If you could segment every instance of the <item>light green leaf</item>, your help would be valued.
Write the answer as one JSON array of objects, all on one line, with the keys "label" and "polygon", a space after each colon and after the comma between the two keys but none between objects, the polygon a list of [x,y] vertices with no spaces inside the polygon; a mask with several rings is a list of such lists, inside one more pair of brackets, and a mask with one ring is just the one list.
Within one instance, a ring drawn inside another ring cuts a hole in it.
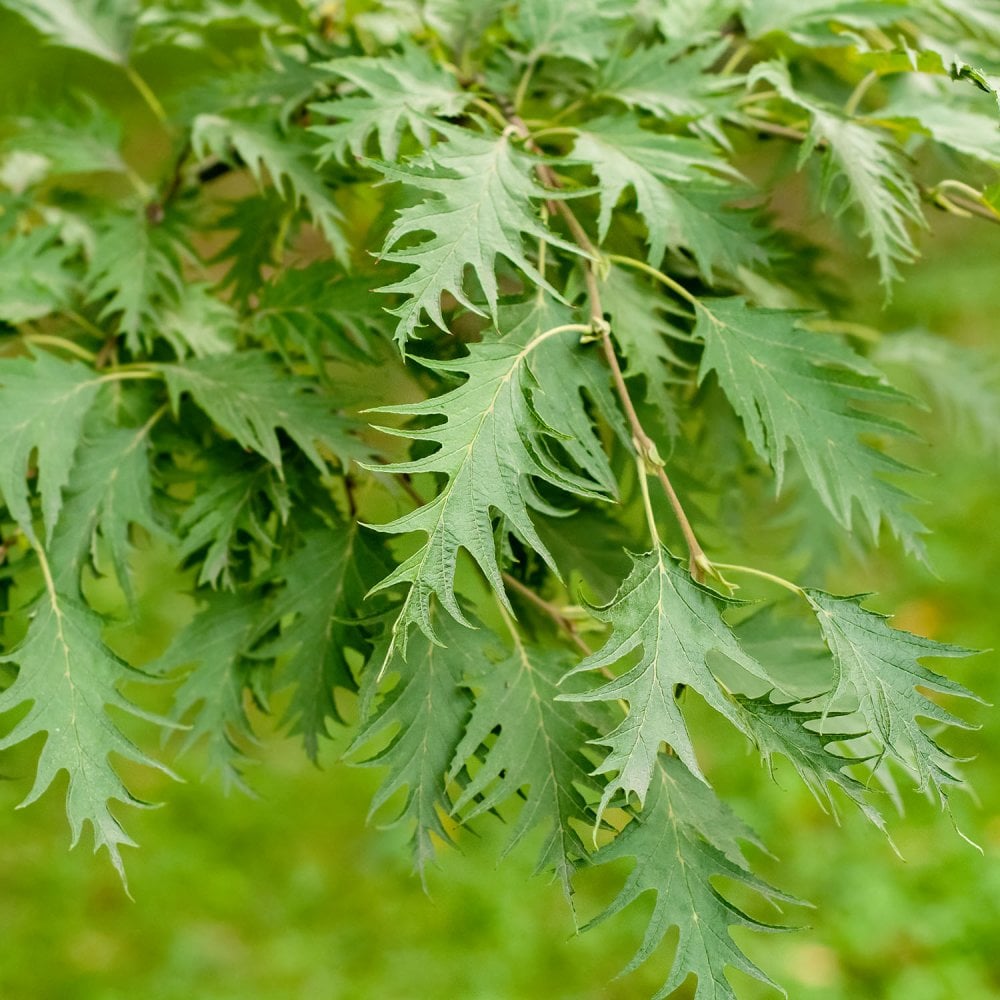
[{"label": "light green leaf", "polygon": [[615,915],[648,891],[655,893],[655,904],[640,948],[622,974],[632,971],[648,959],[673,927],[680,933],[667,980],[652,1000],[664,1000],[693,974],[697,979],[693,1000],[736,1000],[737,995],[724,974],[730,967],[774,988],[779,989],[740,949],[729,934],[732,927],[769,931],[781,929],[754,919],[726,899],[712,882],[723,876],[769,899],[791,900],[751,874],[739,841],[760,846],[754,834],[703,784],[692,777],[676,758],[660,756],[645,809],[609,844],[599,849],[592,862],[599,866],[623,859],[634,859],[634,866],[617,897],[585,930]]},{"label": "light green leaf", "polygon": [[880,743],[881,753],[914,775],[921,791],[933,791],[944,801],[948,786],[964,785],[956,770],[956,762],[917,721],[918,716],[943,726],[974,728],[916,689],[918,685],[929,692],[980,700],[960,684],[928,670],[917,661],[926,657],[964,657],[972,654],[971,650],[926,639],[886,625],[886,616],[862,608],[860,603],[866,595],[839,597],[811,588],[805,594],[816,614],[826,642],[834,658],[837,682],[832,698],[854,697],[872,735]]},{"label": "light green leaf", "polygon": [[615,773],[602,795],[601,813],[620,791],[644,801],[653,778],[661,746],[665,741],[696,777],[704,780],[677,695],[678,684],[692,688],[714,709],[749,736],[744,719],[707,663],[709,654],[723,654],[757,678],[769,681],[765,668],[744,650],[721,615],[727,600],[695,583],[662,545],[650,552],[632,556],[633,568],[610,604],[592,608],[593,616],[612,627],[603,647],[584,659],[569,675],[610,668],[626,660],[627,670],[593,690],[559,696],[570,701],[625,701],[629,713],[614,731],[593,741],[610,749],[596,773]]},{"label": "light green leaf", "polygon": [[184,293],[175,303],[163,309],[160,315],[157,333],[170,343],[178,357],[182,359],[190,353],[197,357],[227,354],[235,350],[238,328],[238,317],[232,306],[218,296],[216,288],[204,282],[192,282],[185,286]]},{"label": "light green leaf", "polygon": [[164,766],[138,749],[121,731],[108,713],[109,708],[155,723],[163,722],[127,700],[118,690],[119,683],[144,677],[113,654],[101,639],[102,621],[84,605],[50,592],[38,600],[25,639],[12,651],[0,657],[0,662],[18,664],[18,675],[13,684],[0,694],[0,713],[30,704],[30,708],[0,741],[2,750],[42,733],[47,734],[39,756],[34,784],[21,806],[37,801],[63,769],[69,774],[66,807],[74,847],[87,821],[94,831],[95,850],[105,846],[116,871],[125,879],[120,847],[135,845],[111,811],[109,803],[120,802],[141,807],[145,804],[131,794],[109,760],[111,753],[128,764],[138,763],[170,773]]},{"label": "light green leaf", "polygon": [[[451,361],[424,361],[432,371],[466,376],[464,383],[440,396],[416,403],[379,408],[376,412],[444,420],[420,429],[387,429],[387,433],[437,445],[436,451],[421,458],[384,467],[394,473],[435,473],[446,477],[446,484],[432,501],[392,522],[372,527],[393,534],[424,533],[427,541],[382,581],[378,590],[409,582],[410,588],[394,628],[393,644],[399,641],[404,657],[409,626],[415,623],[429,637],[435,636],[431,623],[431,600],[434,596],[455,620],[466,622],[453,589],[459,550],[466,549],[505,603],[492,523],[496,514],[504,517],[504,532],[512,532],[552,565],[551,557],[536,531],[528,512],[559,513],[538,491],[541,483],[574,496],[599,497],[615,492],[614,480],[593,431],[581,392],[591,384],[592,371],[580,357],[586,353],[572,332],[557,330],[573,314],[561,307],[527,305],[520,323],[501,339],[472,345],[467,356]],[[579,473],[569,467],[553,446],[565,447],[581,466]],[[537,400],[551,392],[552,400],[541,417]]]},{"label": "light green leaf", "polygon": [[50,538],[60,515],[63,492],[67,487],[86,416],[101,385],[92,370],[78,363],[62,361],[47,353],[42,352],[32,358],[0,359],[0,452],[4,456],[0,466],[0,490],[11,516],[30,540],[35,540],[27,477],[29,461],[34,455],[38,476],[38,490],[46,538]]},{"label": "light green leaf", "polygon": [[620,26],[611,19],[619,16],[613,5],[601,0],[576,0],[570,17],[562,0],[533,0],[519,4],[515,15],[510,21],[511,34],[524,50],[524,58],[529,63],[547,57],[563,57],[593,67],[606,56],[608,51],[621,35]]},{"label": "light green leaf", "polygon": [[594,731],[584,723],[577,707],[556,699],[557,685],[571,662],[565,649],[530,647],[515,633],[513,651],[498,664],[485,660],[470,664],[468,685],[475,693],[474,707],[448,774],[454,780],[472,756],[483,758],[452,807],[466,821],[493,809],[513,795],[523,795],[523,802],[503,852],[506,856],[535,826],[541,826],[545,834],[536,870],[554,870],[568,898],[571,894],[570,879],[578,863],[589,856],[580,833],[594,823],[587,793],[596,794],[597,784],[591,776],[592,763],[581,750]]},{"label": "light green leaf", "polygon": [[369,139],[375,134],[381,159],[392,162],[397,159],[400,139],[409,130],[425,148],[430,145],[435,118],[458,117],[472,97],[460,89],[453,74],[446,72],[421,49],[407,45],[402,53],[383,58],[345,57],[319,66],[336,76],[345,80],[356,88],[333,100],[315,103],[310,106],[312,113],[339,120],[334,125],[316,125],[310,130],[327,141],[317,151],[321,158],[333,157],[343,162],[348,151],[358,158],[365,156]]},{"label": "light green leaf", "polygon": [[108,62],[123,66],[127,64],[138,10],[135,0],[0,0],[0,5],[21,15],[52,44],[82,51]]},{"label": "light green leaf", "polygon": [[707,121],[726,110],[730,103],[726,96],[742,83],[739,77],[726,78],[709,72],[719,55],[718,47],[694,51],[673,60],[674,50],[669,46],[654,45],[648,48],[639,48],[628,54],[617,54],[605,64],[596,82],[596,93],[618,101],[629,107],[643,109],[664,120],[691,119],[698,128],[708,128]]},{"label": "light green leaf", "polygon": [[875,356],[880,363],[895,365],[919,379],[930,392],[937,410],[959,436],[971,442],[977,442],[1000,455],[1000,363],[994,355],[926,333],[914,331],[886,337],[879,342]]},{"label": "light green leaf", "polygon": [[664,302],[650,286],[622,268],[611,266],[601,284],[601,297],[604,310],[610,317],[614,337],[627,361],[625,376],[631,380],[642,378],[644,386],[644,397],[667,435],[672,438],[679,432],[678,405],[671,388],[684,382],[683,371],[691,367],[677,356],[670,345],[670,338],[675,329],[663,315]]},{"label": "light green leaf", "polygon": [[800,168],[816,148],[822,150],[821,201],[837,217],[852,206],[858,210],[862,221],[860,232],[871,241],[871,256],[877,260],[882,283],[887,286],[898,276],[897,263],[913,261],[918,255],[909,227],[926,227],[919,191],[896,144],[870,126],[846,117],[815,99],[801,93],[793,87],[787,66],[776,62],[757,64],[748,76],[750,86],[764,79],[775,88],[781,97],[807,111],[812,119],[808,135],[801,148],[799,159]]},{"label": "light green leaf", "polygon": [[352,422],[334,412],[334,400],[316,391],[316,385],[308,379],[291,375],[262,351],[245,351],[236,356],[214,355],[177,364],[158,365],[165,375],[172,404],[176,412],[181,396],[188,392],[200,408],[243,447],[258,452],[281,472],[282,456],[277,430],[284,430],[320,471],[325,471],[330,457],[335,457],[343,464],[367,454],[362,445],[351,436]]},{"label": "light green leaf", "polygon": [[73,255],[73,249],[57,242],[53,230],[43,227],[19,234],[0,244],[0,321],[17,324],[42,318],[59,310],[66,305],[76,284],[76,277],[67,265]]},{"label": "light green leaf", "polygon": [[101,545],[105,546],[116,578],[127,594],[131,597],[131,576],[128,564],[130,527],[139,526],[152,534],[164,534],[152,505],[153,488],[150,475],[149,436],[155,417],[136,427],[118,426],[97,406],[90,413],[84,426],[61,512],[52,535],[49,553],[57,590],[81,599],[81,573],[88,560],[101,569]]},{"label": "light green leaf", "polygon": [[698,310],[696,333],[706,343],[698,378],[702,382],[712,371],[743,424],[752,447],[773,467],[779,491],[783,482],[785,450],[792,445],[825,506],[845,529],[851,530],[855,502],[873,538],[877,539],[883,520],[910,551],[921,555],[923,526],[908,509],[910,496],[880,475],[908,471],[906,466],[858,439],[860,435],[905,433],[900,423],[856,407],[858,402],[897,403],[907,398],[891,387],[879,371],[843,343],[828,334],[811,334],[801,328],[802,313],[748,307],[741,298],[705,300]]},{"label": "light green leaf", "polygon": [[[430,195],[426,200],[402,210],[387,235],[381,258],[411,266],[415,269],[401,280],[379,288],[380,293],[401,293],[407,301],[390,311],[400,319],[395,336],[402,348],[420,324],[424,313],[441,329],[448,330],[442,312],[441,296],[448,292],[462,305],[480,315],[486,315],[465,290],[465,272],[468,267],[475,275],[492,316],[496,316],[498,284],[494,266],[499,255],[514,264],[534,285],[553,290],[524,251],[525,236],[578,254],[578,248],[554,235],[541,223],[536,202],[550,195],[533,178],[535,160],[513,146],[511,135],[485,136],[449,128],[446,141],[434,146],[425,156],[398,166],[379,163],[378,167],[389,179]],[[418,244],[392,249],[415,233],[431,233],[431,237]]]},{"label": "light green leaf", "polygon": [[182,246],[169,227],[151,225],[143,213],[122,213],[106,216],[95,229],[96,241],[86,278],[88,301],[104,303],[99,316],[102,320],[117,316],[129,350],[136,353],[151,345],[158,331],[163,313],[179,307],[185,288],[179,257]]}]

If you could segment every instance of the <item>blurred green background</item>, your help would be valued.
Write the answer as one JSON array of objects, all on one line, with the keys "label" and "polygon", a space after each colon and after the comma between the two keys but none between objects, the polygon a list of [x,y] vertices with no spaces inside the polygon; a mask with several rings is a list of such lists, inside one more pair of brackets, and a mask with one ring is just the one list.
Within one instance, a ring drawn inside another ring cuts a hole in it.
[{"label": "blurred green background", "polygon": [[[224,794],[216,784],[202,782],[196,753],[179,761],[183,785],[149,772],[133,776],[141,793],[164,807],[129,817],[142,850],[129,852],[130,900],[105,858],[91,859],[85,846],[70,854],[60,787],[22,813],[13,810],[29,788],[38,746],[23,746],[0,757],[0,997],[4,1000],[382,1000],[514,1000],[540,998],[624,1000],[652,995],[665,978],[669,954],[662,954],[631,976],[612,980],[637,946],[643,927],[642,903],[594,932],[578,936],[558,886],[530,874],[538,845],[528,842],[497,869],[498,823],[442,852],[426,893],[410,869],[405,830],[366,826],[365,815],[379,774],[337,762],[344,744],[329,745],[321,771],[308,766],[297,745],[272,733],[261,718],[261,763],[249,776],[257,797]],[[779,769],[775,784],[734,739],[706,718],[703,742],[717,789],[761,835],[776,857],[754,857],[761,874],[818,909],[788,915],[811,928],[790,934],[742,937],[754,959],[795,997],[804,1000],[992,1000],[1000,996],[1000,727],[989,707],[973,705],[964,714],[983,729],[951,738],[949,747],[977,757],[967,768],[982,801],[955,803],[957,824],[982,847],[982,855],[957,835],[949,818],[910,794],[905,817],[890,824],[904,862],[860,816],[848,812],[839,824],[823,813],[795,776]],[[844,568],[842,589],[878,591],[873,607],[897,612],[896,624],[942,640],[983,648],[1000,646],[996,592],[1000,569],[998,457],[929,410],[909,458],[936,473],[921,482],[935,575],[884,550]],[[887,308],[862,261],[855,276],[867,303],[854,318],[890,329],[926,326],[964,343],[991,348],[1000,311],[1000,227],[935,215],[924,261],[912,268]],[[81,74],[77,56],[42,52],[12,18],[0,15],[4,51],[18,56],[0,59],[0,102],[8,112],[29,83],[39,93],[57,91]],[[171,617],[187,613],[187,605],[161,597],[170,576],[151,560],[144,610],[144,660],[162,647]],[[992,703],[1000,702],[995,654],[948,662],[948,671]],[[576,901],[583,921],[614,893],[621,873],[600,872],[583,879]],[[120,82],[94,74],[96,91],[114,103]],[[742,979],[736,985],[748,999],[775,994]],[[128,142],[144,141],[137,127]]]}]

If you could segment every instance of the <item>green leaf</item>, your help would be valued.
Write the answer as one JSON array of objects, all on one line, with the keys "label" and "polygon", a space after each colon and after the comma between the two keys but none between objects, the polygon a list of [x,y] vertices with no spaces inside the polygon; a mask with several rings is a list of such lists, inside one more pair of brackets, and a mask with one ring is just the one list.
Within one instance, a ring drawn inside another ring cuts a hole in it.
[{"label": "green leaf", "polygon": [[369,818],[405,788],[405,797],[393,823],[413,823],[414,864],[423,877],[425,866],[434,859],[435,850],[433,837],[448,844],[452,838],[443,820],[450,810],[446,777],[464,732],[472,697],[462,683],[465,667],[484,655],[488,637],[481,631],[467,632],[445,618],[435,626],[445,644],[439,645],[420,635],[412,640],[406,660],[396,652],[387,662],[385,673],[399,675],[398,681],[373,711],[371,707],[381,675],[369,667],[363,683],[363,701],[368,707],[348,754],[363,752],[367,746],[389,741],[375,753],[358,762],[363,766],[387,767],[387,774],[372,801]]},{"label": "green leaf", "polygon": [[774,470],[779,491],[783,482],[785,448],[793,446],[822,502],[844,528],[851,530],[855,501],[873,538],[877,538],[882,520],[912,553],[922,554],[922,524],[908,511],[909,494],[881,478],[882,474],[908,471],[906,466],[859,440],[859,435],[905,433],[904,427],[872,412],[855,408],[857,402],[896,403],[907,398],[890,387],[882,374],[852,350],[829,334],[812,334],[800,328],[801,312],[749,308],[741,298],[705,300],[699,308],[695,333],[706,342],[698,378],[702,382],[712,371],[742,421],[749,441]]},{"label": "green leaf", "polygon": [[135,845],[108,807],[112,801],[139,806],[145,805],[131,794],[108,759],[112,753],[128,764],[139,763],[171,774],[165,766],[143,753],[125,736],[108,712],[108,707],[157,724],[164,721],[141,710],[118,691],[119,683],[144,677],[113,654],[101,639],[102,620],[82,604],[48,591],[35,606],[26,637],[16,649],[0,657],[0,662],[18,664],[17,680],[0,695],[0,713],[31,703],[30,709],[0,741],[2,750],[42,733],[48,734],[40,752],[34,784],[21,806],[37,801],[63,769],[69,774],[66,807],[74,847],[86,822],[91,824],[96,849],[105,847],[116,870],[125,879],[120,847]]},{"label": "green leaf", "polygon": [[67,265],[73,254],[72,249],[57,242],[54,231],[44,226],[26,233],[19,233],[12,239],[0,245],[0,321],[16,324],[39,319],[58,311],[67,304],[77,280]]},{"label": "green leaf", "polygon": [[913,373],[930,391],[937,410],[959,436],[1000,454],[1000,364],[992,354],[925,333],[915,331],[886,337],[879,343],[876,356],[879,362],[898,366],[903,370]]},{"label": "green leaf", "polygon": [[268,520],[276,513],[280,522],[287,521],[291,503],[277,470],[271,464],[235,462],[228,453],[223,456],[211,456],[204,475],[197,480],[194,500],[181,516],[178,527],[181,543],[177,551],[178,561],[185,561],[200,552],[197,585],[223,586],[231,590],[235,585],[234,569],[248,560],[245,554],[255,547],[269,553],[275,546]]},{"label": "green leaf", "polygon": [[134,0],[0,0],[0,5],[21,15],[52,44],[82,51],[108,62],[123,66],[127,64],[138,10]]},{"label": "green leaf", "polygon": [[348,649],[367,654],[370,646],[355,626],[364,610],[364,597],[373,580],[385,566],[382,554],[358,523],[313,529],[304,534],[301,546],[279,564],[274,573],[285,581],[268,612],[263,629],[281,625],[281,636],[255,651],[257,655],[283,658],[279,681],[294,685],[284,721],[291,724],[293,733],[300,735],[307,755],[315,762],[318,757],[320,737],[329,737],[327,725],[330,719],[345,724],[334,698],[335,687],[353,691],[357,688],[347,657]]},{"label": "green leaf", "polygon": [[169,226],[150,225],[143,213],[108,214],[96,228],[96,242],[86,277],[88,301],[104,303],[99,316],[102,320],[117,316],[129,350],[137,353],[153,343],[165,311],[178,308],[185,288],[179,257],[182,245]]},{"label": "green leaf", "polygon": [[0,468],[0,489],[10,514],[29,540],[35,540],[29,488],[27,478],[29,462],[34,455],[38,476],[38,489],[46,539],[50,538],[60,515],[63,492],[67,487],[86,416],[101,385],[92,370],[78,363],[61,361],[42,351],[33,358],[0,359],[0,451],[4,456]]},{"label": "green leaf", "polygon": [[382,341],[386,337],[384,312],[372,309],[371,277],[346,277],[342,270],[326,262],[317,262],[302,268],[288,268],[257,288],[257,304],[249,319],[254,336],[262,340],[270,339],[284,351],[295,350],[305,354],[316,369],[321,370],[328,354],[357,362],[371,354],[367,342],[372,335]]},{"label": "green leaf", "polygon": [[18,119],[16,133],[3,142],[3,149],[29,152],[44,157],[47,162],[47,173],[58,175],[98,172],[127,173],[129,169],[121,154],[122,131],[119,119],[92,100],[81,98],[71,106],[54,113],[48,109],[35,115]]},{"label": "green leaf", "polygon": [[247,790],[243,772],[247,763],[245,747],[258,744],[245,706],[245,691],[249,686],[253,663],[246,657],[260,629],[258,610],[245,594],[209,592],[201,595],[205,602],[192,620],[176,634],[166,652],[148,667],[149,671],[165,677],[175,676],[179,668],[189,667],[174,694],[170,715],[187,729],[177,753],[183,753],[199,743],[205,749],[207,772],[219,772],[225,788],[236,787]]},{"label": "green leaf", "polygon": [[660,134],[641,128],[634,117],[614,116],[588,122],[581,128],[573,149],[573,157],[587,162],[598,176],[601,204],[597,230],[602,242],[610,230],[612,214],[626,188],[634,189],[639,213],[647,223],[648,262],[659,267],[667,247],[690,249],[705,277],[710,279],[715,266],[733,271],[741,264],[763,260],[763,252],[738,225],[739,213],[724,208],[724,200],[738,197],[741,191],[723,183],[723,178],[739,179],[739,174],[706,143],[694,138]]},{"label": "green leaf", "polygon": [[168,342],[181,360],[189,353],[199,357],[231,353],[235,349],[238,329],[238,317],[232,306],[218,297],[217,291],[207,283],[187,283],[183,294],[178,301],[161,312],[157,332]]},{"label": "green leaf", "polygon": [[157,415],[137,427],[118,426],[97,406],[90,413],[84,427],[62,509],[52,535],[49,553],[57,590],[81,599],[81,572],[88,561],[101,569],[100,547],[105,546],[116,578],[127,594],[131,597],[131,576],[128,564],[130,527],[139,526],[156,536],[164,533],[153,508],[149,455],[149,435]]},{"label": "green leaf", "polygon": [[548,57],[559,57],[573,60],[594,68],[620,36],[620,27],[612,20],[619,16],[612,6],[597,0],[583,0],[574,4],[572,16],[567,16],[566,6],[558,0],[532,0],[520,4],[509,25],[512,35],[525,51],[523,58],[529,63]]},{"label": "green leaf", "polygon": [[[839,788],[858,808],[873,825],[885,832],[885,821],[878,809],[867,799],[868,788],[845,771],[847,767],[863,762],[863,758],[840,755],[829,748],[833,743],[849,743],[861,734],[846,727],[851,718],[851,713],[822,712],[799,709],[792,703],[774,700],[772,692],[753,699],[737,695],[737,702],[745,711],[745,729],[752,734],[752,742],[773,775],[773,758],[777,753],[788,760],[822,807],[828,807],[836,816],[837,804],[830,791],[831,786]],[[842,721],[846,728],[837,728]]]},{"label": "green leaf", "polygon": [[[420,324],[424,313],[441,329],[448,330],[442,312],[442,295],[449,292],[462,306],[480,315],[486,315],[465,291],[465,269],[471,268],[486,299],[491,316],[496,317],[498,286],[494,263],[499,255],[514,264],[533,285],[553,291],[546,280],[525,254],[524,236],[576,253],[580,250],[551,233],[541,222],[535,202],[551,195],[533,180],[534,160],[513,146],[511,135],[485,136],[449,128],[446,141],[435,146],[418,160],[411,160],[402,165],[376,164],[389,179],[430,195],[426,200],[401,210],[387,236],[381,258],[414,267],[405,278],[380,288],[379,292],[403,294],[407,301],[389,312],[400,318],[395,336],[402,348]],[[433,235],[422,242],[393,249],[408,236],[423,232]]]},{"label": "green leaf", "polygon": [[343,162],[349,150],[357,158],[365,156],[369,139],[375,134],[380,158],[386,161],[396,161],[401,137],[408,131],[425,147],[430,145],[432,132],[436,127],[432,118],[453,118],[461,113],[472,96],[460,89],[453,74],[446,72],[421,49],[407,45],[400,54],[382,58],[345,57],[320,66],[356,88],[337,99],[310,104],[311,113],[337,119],[337,124],[313,126],[310,130],[327,141],[317,151],[321,158],[333,157]]},{"label": "green leaf", "polygon": [[728,79],[708,72],[718,57],[718,47],[694,51],[671,61],[674,51],[668,46],[655,45],[648,48],[639,48],[628,54],[617,54],[603,67],[596,84],[596,94],[613,99],[631,108],[642,109],[663,120],[689,119],[697,122],[697,128],[712,130],[711,119],[728,108],[730,102],[726,95],[742,82],[736,77]]},{"label": "green leaf", "polygon": [[722,654],[761,680],[768,680],[766,669],[743,649],[720,614],[729,602],[694,582],[662,545],[652,551],[632,556],[633,568],[610,604],[592,608],[593,616],[612,627],[603,647],[583,660],[569,675],[609,668],[626,660],[627,670],[593,690],[559,696],[570,701],[625,701],[629,713],[615,730],[593,741],[610,749],[596,774],[616,773],[603,792],[599,813],[622,791],[644,802],[653,779],[661,746],[665,741],[696,777],[704,780],[677,695],[678,684],[692,688],[715,710],[748,735],[744,719],[712,671],[708,661],[709,654]]},{"label": "green leaf", "polygon": [[919,190],[906,168],[901,149],[870,126],[848,118],[794,89],[787,67],[779,62],[757,64],[748,76],[749,85],[764,79],[774,87],[782,98],[806,110],[811,118],[810,130],[800,150],[799,167],[817,148],[822,149],[821,202],[838,216],[851,207],[857,208],[862,220],[861,235],[869,237],[872,256],[878,261],[882,283],[887,286],[898,277],[897,263],[914,261],[918,254],[910,232],[910,226],[926,228]]},{"label": "green leaf", "polygon": [[857,35],[851,32],[831,30],[835,24],[861,30],[871,29],[890,24],[913,13],[913,4],[894,0],[754,0],[745,6],[743,17],[748,36],[755,38],[778,32],[786,33],[800,44],[808,45],[855,44]]},{"label": "green leaf", "polygon": [[[528,510],[557,515],[559,511],[538,492],[541,483],[575,496],[598,497],[614,491],[614,481],[593,431],[581,394],[593,377],[573,334],[558,329],[572,314],[560,307],[527,305],[520,323],[501,339],[472,345],[467,356],[451,361],[424,361],[432,371],[466,376],[464,383],[440,396],[415,403],[380,408],[374,412],[444,420],[421,429],[382,429],[387,433],[439,446],[430,455],[384,467],[389,473],[434,473],[446,477],[446,484],[431,502],[389,523],[372,527],[393,534],[424,533],[427,541],[384,579],[377,589],[382,590],[403,582],[411,585],[394,628],[393,649],[398,640],[405,657],[409,625],[416,624],[429,638],[435,635],[431,623],[431,599],[433,595],[456,621],[466,622],[453,590],[459,549],[466,549],[506,605],[493,534],[494,515],[504,517],[504,531],[513,533],[552,565],[551,557],[535,530]],[[570,468],[554,446],[565,446],[581,466],[580,472]],[[537,400],[551,391],[554,403],[542,418]]]},{"label": "green leaf", "polygon": [[584,931],[615,915],[648,891],[655,893],[655,902],[640,949],[622,974],[632,971],[649,958],[674,926],[680,935],[669,976],[653,1000],[664,1000],[693,974],[697,979],[693,1000],[737,1000],[724,972],[731,967],[770,987],[779,988],[744,954],[729,935],[732,927],[769,931],[781,929],[753,918],[728,901],[711,882],[722,876],[769,899],[791,900],[751,874],[739,841],[760,846],[754,834],[703,784],[692,777],[676,758],[660,756],[645,808],[611,843],[601,848],[593,858],[595,866],[632,858],[635,864],[618,896]]},{"label": "green leaf", "polygon": [[911,123],[921,132],[928,135],[936,142],[995,167],[1000,167],[1000,123],[993,107],[992,115],[959,105],[952,101],[945,104],[910,97],[892,101],[877,112],[878,120]]},{"label": "green leaf", "polygon": [[805,594],[817,617],[825,640],[833,656],[836,672],[836,686],[832,696],[835,704],[840,697],[853,697],[871,732],[881,745],[881,753],[914,775],[921,791],[933,791],[944,800],[948,786],[964,784],[955,771],[956,761],[917,721],[918,716],[943,726],[974,728],[916,689],[980,701],[962,685],[926,669],[917,661],[926,657],[964,657],[972,654],[971,650],[926,639],[886,625],[887,617],[860,607],[865,595],[839,597],[811,588]]},{"label": "green leaf", "polygon": [[360,443],[351,437],[352,422],[334,412],[334,401],[316,391],[316,385],[304,377],[292,376],[263,352],[245,351],[235,356],[214,355],[177,364],[158,365],[165,375],[172,405],[177,410],[181,396],[187,392],[204,412],[243,447],[258,452],[281,472],[282,468],[282,449],[276,431],[282,429],[321,472],[326,470],[328,458],[335,456],[342,464],[367,454]]},{"label": "green leaf", "polygon": [[195,155],[202,158],[213,155],[231,163],[235,152],[258,184],[263,184],[265,170],[276,190],[294,207],[303,207],[330,245],[339,260],[349,260],[349,252],[342,229],[343,216],[314,162],[316,150],[306,134],[292,130],[286,134],[269,119],[261,119],[259,115],[222,115],[207,113],[196,116],[191,127],[191,142]]},{"label": "green leaf", "polygon": [[558,683],[570,663],[566,650],[527,646],[515,631],[513,651],[498,664],[484,660],[470,669],[467,684],[476,694],[471,716],[450,768],[449,777],[455,779],[471,757],[481,757],[481,764],[455,801],[453,809],[466,822],[497,807],[513,795],[522,794],[524,799],[503,853],[508,854],[535,826],[541,826],[545,835],[535,871],[554,870],[568,898],[571,894],[570,879],[578,864],[589,856],[579,832],[594,824],[588,801],[598,789],[591,775],[592,763],[581,749],[593,732],[583,721],[577,707],[556,699]]}]

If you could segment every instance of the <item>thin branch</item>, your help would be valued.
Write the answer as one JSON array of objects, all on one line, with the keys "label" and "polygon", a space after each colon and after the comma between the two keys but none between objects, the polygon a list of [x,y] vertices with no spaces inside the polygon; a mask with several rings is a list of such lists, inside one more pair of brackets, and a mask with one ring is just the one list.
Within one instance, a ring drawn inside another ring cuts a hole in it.
[{"label": "thin branch", "polygon": [[588,644],[581,638],[574,624],[568,617],[564,615],[559,607],[541,597],[523,583],[507,572],[503,572],[502,576],[505,584],[552,619],[568,636],[581,651],[587,656],[591,655],[592,651]]},{"label": "thin branch", "polygon": [[[697,538],[659,457],[655,443],[645,430],[634,406],[611,340],[610,326],[605,319],[595,264],[599,257],[597,250],[574,213],[562,200],[552,199],[547,202],[550,211],[557,213],[563,218],[576,243],[589,258],[584,269],[593,332],[599,337],[607,363],[611,372],[616,391],[629,423],[635,448],[642,461],[644,474],[651,472],[659,479],[680,527],[689,555],[689,570],[696,581],[701,582],[710,564]],[[532,140],[526,123],[511,109],[507,117],[530,150],[541,152]],[[562,186],[554,173],[545,163],[538,163],[535,168],[541,180],[549,187],[557,189]]]}]

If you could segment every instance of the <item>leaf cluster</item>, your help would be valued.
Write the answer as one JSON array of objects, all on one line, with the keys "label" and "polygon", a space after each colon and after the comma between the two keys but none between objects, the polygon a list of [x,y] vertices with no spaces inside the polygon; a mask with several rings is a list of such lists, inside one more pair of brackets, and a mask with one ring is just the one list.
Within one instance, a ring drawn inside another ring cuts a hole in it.
[{"label": "leaf cluster", "polygon": [[[875,332],[854,322],[853,300],[891,293],[937,211],[980,224],[999,221],[997,86],[1000,16],[990,4],[644,0],[641,4],[524,0],[411,0],[353,5],[229,0],[0,0],[0,14],[36,46],[74,53],[72,91],[17,95],[0,107],[0,552],[5,561],[0,750],[41,736],[31,802],[67,771],[67,815],[75,844],[86,824],[124,878],[121,847],[133,844],[111,803],[139,805],[121,763],[161,768],[194,745],[224,782],[244,786],[257,743],[274,727],[295,734],[315,762],[332,732],[345,732],[349,760],[384,772],[372,809],[408,825],[421,873],[441,846],[497,816],[510,824],[508,851],[537,831],[538,870],[555,873],[570,899],[585,870],[627,858],[634,866],[597,925],[648,891],[656,897],[633,969],[678,930],[663,998],[694,976],[696,1000],[735,996],[727,968],[770,982],[729,935],[732,927],[774,928],[741,899],[792,901],[754,874],[745,847],[762,845],[713,790],[689,706],[698,698],[743,736],[767,766],[783,757],[832,812],[849,802],[884,830],[879,793],[901,775],[943,806],[965,779],[941,732],[966,725],[950,701],[975,696],[922,662],[969,651],[893,628],[860,597],[826,592],[843,541],[898,544],[925,559],[908,446],[914,401],[881,370],[923,369],[932,394],[987,442],[1000,440],[996,380],[976,358],[928,333]],[[108,629],[137,633],[149,583],[139,569],[154,556],[173,564],[194,609],[164,648],[126,662]],[[735,576],[795,602],[790,619],[737,601]],[[788,619],[812,638],[787,662]],[[861,257],[871,280],[848,281],[844,262]]]}]

